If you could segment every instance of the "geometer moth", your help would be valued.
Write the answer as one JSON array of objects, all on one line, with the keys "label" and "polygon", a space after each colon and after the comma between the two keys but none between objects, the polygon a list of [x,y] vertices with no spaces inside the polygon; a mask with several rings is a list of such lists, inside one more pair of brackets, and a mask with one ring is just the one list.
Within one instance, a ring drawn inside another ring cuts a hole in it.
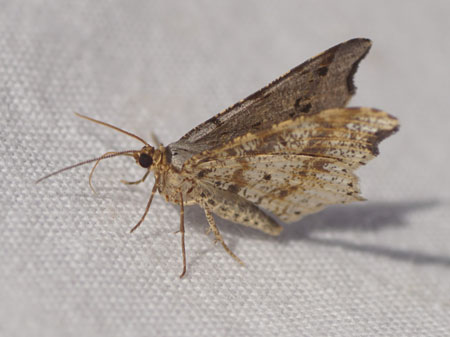
[{"label": "geometer moth", "polygon": [[186,258],[184,238],[184,206],[196,204],[203,208],[209,225],[209,230],[233,258],[242,263],[225,243],[213,218],[213,213],[225,219],[260,230],[271,235],[277,235],[283,230],[273,216],[287,222],[296,221],[308,214],[316,212],[328,205],[364,200],[360,194],[358,179],[354,171],[378,154],[378,143],[399,129],[397,119],[380,110],[369,108],[345,108],[356,89],[352,81],[359,63],[369,51],[372,43],[367,39],[352,39],[326,51],[298,66],[260,90],[196,127],[179,140],[167,146],[159,145],[154,147],[138,136],[101,121],[77,114],[80,117],[114,129],[140,141],[145,145],[139,150],[109,152],[99,157],[70,166],[43,177],[38,182],[66,170],[89,163],[95,162],[89,178],[89,183],[96,167],[101,160],[118,156],[132,156],[138,165],[147,169],[142,179],[126,184],[137,184],[144,181],[150,172],[154,172],[155,180],[144,214],[131,232],[141,224],[147,214],[156,191],[163,195],[167,201],[180,205],[180,227],[183,263],[182,277],[186,271]]}]

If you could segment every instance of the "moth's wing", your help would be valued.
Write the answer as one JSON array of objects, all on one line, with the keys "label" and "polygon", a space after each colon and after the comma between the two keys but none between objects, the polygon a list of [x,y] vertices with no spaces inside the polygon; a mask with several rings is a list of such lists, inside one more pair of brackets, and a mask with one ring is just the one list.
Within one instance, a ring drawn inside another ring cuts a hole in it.
[{"label": "moth's wing", "polygon": [[330,204],[347,203],[362,199],[358,185],[358,180],[353,171],[378,154],[378,143],[398,129],[398,120],[382,111],[368,108],[339,108],[325,110],[313,115],[307,115],[275,125],[270,129],[244,135],[235,139],[216,149],[208,150],[194,156],[186,162],[183,170],[188,174],[203,182],[237,194],[280,217],[283,221],[290,222],[297,220],[306,214],[315,212]]},{"label": "moth's wing", "polygon": [[253,156],[245,159],[245,164],[238,158],[230,158],[226,162],[222,161],[210,162],[199,165],[202,182],[214,185],[218,188],[235,193],[260,207],[270,211],[284,221],[291,222],[299,219],[306,214],[317,212],[324,207],[331,204],[347,203],[361,199],[357,178],[348,166],[330,158],[323,158],[305,155],[290,155],[273,154]]},{"label": "moth's wing", "polygon": [[359,63],[368,52],[371,46],[371,41],[367,39],[353,39],[346,42],[339,44],[298,66],[260,90],[201,124],[189,132],[178,141],[168,146],[175,152],[186,154],[185,158],[177,158],[177,163],[189,157],[189,153],[196,153],[200,151],[217,147],[234,138],[245,134],[250,130],[254,132],[266,129],[282,121],[295,118],[303,114],[312,114],[329,108],[344,107],[355,92],[356,88],[353,83],[353,78]]}]

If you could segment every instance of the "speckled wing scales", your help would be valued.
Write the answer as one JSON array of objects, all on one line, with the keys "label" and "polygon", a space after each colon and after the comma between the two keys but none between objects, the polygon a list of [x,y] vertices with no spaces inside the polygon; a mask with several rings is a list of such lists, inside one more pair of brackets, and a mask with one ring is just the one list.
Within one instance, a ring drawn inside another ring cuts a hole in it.
[{"label": "speckled wing scales", "polygon": [[235,193],[261,207],[275,214],[284,221],[289,222],[295,221],[307,214],[315,212],[330,204],[347,203],[362,199],[359,193],[358,180],[353,171],[378,154],[378,143],[397,130],[398,124],[397,120],[383,111],[367,108],[340,108],[324,110],[313,115],[306,115],[274,125],[269,129],[250,133],[236,138],[222,146],[196,155],[186,162],[183,171],[212,186]]},{"label": "speckled wing scales", "polygon": [[333,159],[316,157],[304,155],[290,155],[273,154],[269,155],[258,155],[244,159],[230,158],[226,160],[213,161],[200,165],[202,180],[214,185],[219,188],[235,193],[259,206],[272,212],[278,216],[284,221],[290,222],[298,219],[304,215],[318,211],[328,204],[360,200],[357,177],[349,170],[347,165],[337,162]]},{"label": "speckled wing scales", "polygon": [[193,154],[208,149],[214,148],[236,137],[246,134],[249,130],[255,132],[269,128],[280,122],[293,119],[303,114],[312,114],[330,108],[344,107],[356,90],[352,80],[358,65],[368,52],[371,46],[371,40],[358,38],[350,40],[335,46],[298,66],[260,90],[251,95],[201,124],[189,132],[178,141],[168,146],[172,151],[178,154],[174,156],[174,165],[178,167]]}]

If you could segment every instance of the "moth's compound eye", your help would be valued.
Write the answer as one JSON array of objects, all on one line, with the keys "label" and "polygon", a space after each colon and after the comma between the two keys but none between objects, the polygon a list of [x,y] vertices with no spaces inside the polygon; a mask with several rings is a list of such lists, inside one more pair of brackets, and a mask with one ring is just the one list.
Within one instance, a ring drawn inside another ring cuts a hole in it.
[{"label": "moth's compound eye", "polygon": [[139,156],[139,163],[143,168],[147,168],[151,166],[153,162],[153,161],[152,157],[144,153]]}]

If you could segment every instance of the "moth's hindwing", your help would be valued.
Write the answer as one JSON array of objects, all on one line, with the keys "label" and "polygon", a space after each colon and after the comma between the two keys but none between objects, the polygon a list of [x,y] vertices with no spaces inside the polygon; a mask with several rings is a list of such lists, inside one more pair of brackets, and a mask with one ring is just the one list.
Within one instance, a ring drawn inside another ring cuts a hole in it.
[{"label": "moth's hindwing", "polygon": [[280,217],[283,221],[290,222],[300,219],[304,215],[315,212],[330,204],[347,203],[362,199],[358,185],[358,180],[353,171],[361,165],[367,162],[378,154],[378,143],[397,130],[398,124],[397,120],[383,111],[367,108],[342,108],[325,110],[313,115],[307,115],[273,125],[270,129],[238,137],[220,147],[197,154],[185,163],[183,170],[200,181],[237,194]]}]

